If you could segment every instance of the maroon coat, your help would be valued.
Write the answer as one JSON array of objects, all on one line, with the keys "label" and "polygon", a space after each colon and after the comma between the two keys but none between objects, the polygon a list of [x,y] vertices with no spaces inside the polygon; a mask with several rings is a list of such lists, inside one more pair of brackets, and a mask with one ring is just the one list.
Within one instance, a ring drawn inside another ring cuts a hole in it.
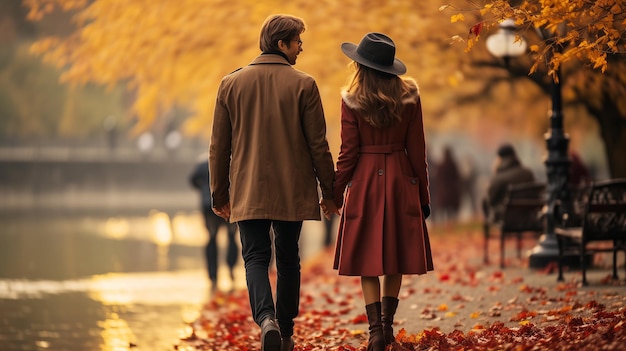
[{"label": "maroon coat", "polygon": [[342,275],[367,276],[379,276],[387,274],[422,274],[433,269],[430,245],[421,205],[430,204],[424,132],[419,93],[416,84],[414,94],[406,100],[401,122],[395,122],[388,128],[376,128],[367,123],[354,109],[356,103],[344,92],[341,110],[341,148],[338,160],[334,192],[336,203],[341,205],[344,191],[347,187],[337,240],[334,267]]}]

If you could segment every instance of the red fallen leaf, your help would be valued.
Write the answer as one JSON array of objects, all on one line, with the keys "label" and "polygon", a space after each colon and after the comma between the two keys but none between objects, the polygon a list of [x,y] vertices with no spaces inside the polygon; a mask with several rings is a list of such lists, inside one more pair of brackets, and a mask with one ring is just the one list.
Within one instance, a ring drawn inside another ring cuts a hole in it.
[{"label": "red fallen leaf", "polygon": [[573,284],[569,283],[567,284],[563,283],[559,283],[556,287],[556,291],[563,292],[570,290],[576,290],[576,286]]},{"label": "red fallen leaf", "polygon": [[368,322],[367,318],[365,314],[359,314],[352,319],[352,323],[355,324],[368,323]]},{"label": "red fallen leaf", "polygon": [[612,275],[608,274],[610,275],[607,275],[599,281],[603,284],[609,284],[613,281],[612,276]]},{"label": "red fallen leaf", "polygon": [[401,340],[405,337],[407,333],[405,329],[403,328],[401,328],[398,332],[396,336],[396,340]]},{"label": "red fallen leaf", "polygon": [[465,302],[474,300],[472,298],[467,296],[463,296],[457,293],[451,297],[452,302],[453,301],[461,301]]},{"label": "red fallen leaf", "polygon": [[550,262],[541,270],[538,272],[545,274],[550,274],[555,273],[558,269],[558,263],[553,261],[554,262]]},{"label": "red fallen leaf", "polygon": [[341,300],[337,303],[339,307],[340,306],[348,306],[352,303],[350,301],[346,299],[347,300]]},{"label": "red fallen leaf", "polygon": [[585,305],[585,308],[590,309],[603,309],[606,307],[602,304],[601,304],[594,300],[590,301]]},{"label": "red fallen leaf", "polygon": [[523,282],[524,280],[524,278],[522,277],[516,277],[511,280],[512,285],[513,284],[518,284]]},{"label": "red fallen leaf", "polygon": [[435,313],[426,308],[421,312],[420,317],[421,319],[425,319],[429,320],[437,318],[436,317]]},{"label": "red fallen leaf", "polygon": [[350,313],[352,311],[352,307],[348,307],[350,308],[345,308],[338,311],[337,314],[340,315],[344,315]]},{"label": "red fallen leaf", "polygon": [[585,323],[582,318],[578,317],[576,318],[571,318],[573,319],[569,320],[568,325],[572,327],[575,326],[580,326],[585,324]]},{"label": "red fallen leaf", "polygon": [[492,278],[495,279],[502,279],[504,277],[504,273],[501,271],[494,271],[492,274]]},{"label": "red fallen leaf", "polygon": [[439,280],[442,281],[449,281],[451,278],[449,274],[448,273],[444,273],[439,275]]},{"label": "red fallen leaf", "polygon": [[510,321],[521,321],[533,318],[534,317],[537,315],[537,312],[531,311],[523,310],[516,315],[512,317],[511,317]]}]

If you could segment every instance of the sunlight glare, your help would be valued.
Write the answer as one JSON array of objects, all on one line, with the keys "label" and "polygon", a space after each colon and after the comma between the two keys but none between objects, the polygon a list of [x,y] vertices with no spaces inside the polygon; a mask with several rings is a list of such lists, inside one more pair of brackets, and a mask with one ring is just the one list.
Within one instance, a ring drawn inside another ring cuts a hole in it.
[{"label": "sunlight glare", "polygon": [[156,212],[151,213],[150,216],[151,221],[154,232],[153,241],[159,246],[168,246],[172,241],[172,229],[170,219],[167,213],[154,211]]},{"label": "sunlight glare", "polygon": [[102,328],[101,337],[102,335],[103,342],[100,349],[102,351],[115,351],[128,350],[129,346],[135,338],[127,322],[119,317],[117,313],[110,313],[109,317],[105,320],[98,323],[99,327]]},{"label": "sunlight glare", "polygon": [[107,219],[104,228],[104,236],[115,239],[122,239],[128,236],[130,231],[130,226],[128,220],[124,218],[111,217]]},{"label": "sunlight glare", "polygon": [[206,242],[206,231],[202,217],[202,213],[197,212],[190,214],[186,214],[182,213],[176,214],[172,220],[172,226],[174,234],[174,239],[176,243],[184,245],[197,246],[203,246]]}]

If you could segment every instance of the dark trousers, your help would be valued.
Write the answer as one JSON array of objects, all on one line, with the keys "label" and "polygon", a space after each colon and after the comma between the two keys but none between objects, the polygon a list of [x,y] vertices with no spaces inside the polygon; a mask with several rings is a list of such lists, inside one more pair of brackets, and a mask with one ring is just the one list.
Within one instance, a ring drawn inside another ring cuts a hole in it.
[{"label": "dark trousers", "polygon": [[233,277],[233,269],[237,262],[239,248],[237,247],[236,238],[237,225],[229,223],[214,213],[211,208],[204,208],[203,212],[205,220],[205,224],[209,235],[208,241],[205,247],[205,256],[209,278],[213,284],[213,288],[215,288],[217,283],[218,260],[217,245],[217,234],[220,227],[224,226],[227,228],[228,240],[226,258],[226,262],[230,270],[231,280]]},{"label": "dark trousers", "polygon": [[[246,279],[253,319],[259,326],[266,317],[273,317],[277,319],[283,337],[293,336],[293,319],[299,314],[300,280],[300,260],[298,243],[303,221],[292,222],[269,220],[248,220],[238,222],[242,246],[242,252],[246,273]],[[277,272],[276,305],[274,302],[269,277],[269,266],[272,254],[272,244],[270,234],[270,226],[273,230]]]}]

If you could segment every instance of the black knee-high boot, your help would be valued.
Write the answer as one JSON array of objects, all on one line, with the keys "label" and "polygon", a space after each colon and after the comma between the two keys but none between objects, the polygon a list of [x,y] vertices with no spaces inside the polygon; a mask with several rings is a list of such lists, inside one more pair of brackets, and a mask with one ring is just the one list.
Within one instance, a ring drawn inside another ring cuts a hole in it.
[{"label": "black knee-high boot", "polygon": [[366,312],[369,324],[369,338],[368,342],[367,351],[384,351],[386,346],[384,337],[383,332],[381,318],[381,302],[377,302],[366,305]]},{"label": "black knee-high boot", "polygon": [[386,344],[391,344],[394,339],[393,327],[394,315],[395,315],[399,300],[397,298],[388,296],[382,296],[381,313],[381,318],[384,337]]}]

